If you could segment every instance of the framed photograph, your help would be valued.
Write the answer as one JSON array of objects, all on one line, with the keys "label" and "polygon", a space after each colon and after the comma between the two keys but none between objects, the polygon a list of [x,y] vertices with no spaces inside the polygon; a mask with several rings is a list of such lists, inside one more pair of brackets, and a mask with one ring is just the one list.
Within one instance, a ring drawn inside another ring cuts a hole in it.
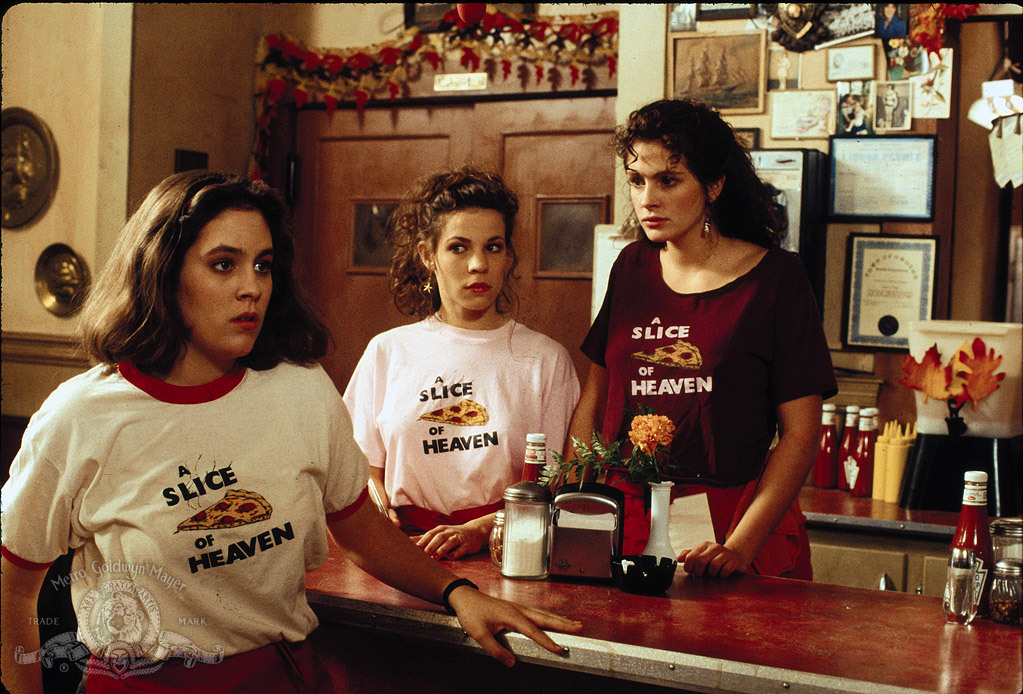
[{"label": "framed photograph", "polygon": [[593,239],[595,226],[606,223],[609,205],[608,196],[537,196],[537,238],[535,277],[570,279],[591,279],[593,270]]},{"label": "framed photograph", "polygon": [[873,134],[874,130],[873,81],[853,81],[851,82],[836,82],[836,88],[838,103],[837,123],[836,136],[859,136]]},{"label": "framed photograph", "polygon": [[895,82],[876,82],[874,124],[877,132],[910,130],[912,120],[912,85],[908,80]]},{"label": "framed photograph", "polygon": [[767,91],[788,90],[798,90],[801,85],[802,54],[790,51],[780,46],[772,44],[768,51]]},{"label": "framed photograph", "polygon": [[826,139],[835,132],[836,95],[834,91],[816,90],[780,91],[770,93],[770,134],[773,139]]},{"label": "framed photograph", "polygon": [[753,17],[755,13],[756,5],[752,4],[714,3],[700,3],[696,5],[697,11],[696,17],[698,21],[725,19],[740,19]]},{"label": "framed photograph", "polygon": [[875,13],[873,4],[863,3],[853,3],[851,4],[827,4],[820,17],[820,23],[828,29],[832,39],[817,48],[868,36],[872,36],[875,32]]},{"label": "framed photograph", "polygon": [[847,348],[877,350],[909,350],[908,325],[910,321],[930,320],[932,316],[937,259],[938,237],[852,233],[848,236],[842,340]]},{"label": "framed photograph", "polygon": [[351,271],[366,274],[385,274],[390,266],[390,250],[387,238],[389,218],[397,207],[399,201],[392,199],[362,200],[352,199],[354,238],[352,248]]},{"label": "framed photograph", "polygon": [[893,39],[904,39],[908,36],[909,22],[909,4],[874,4],[876,16],[875,36],[887,44]]},{"label": "framed photograph", "polygon": [[669,15],[669,31],[674,32],[697,31],[696,16],[696,9],[697,5],[694,3],[672,3]]},{"label": "framed photograph", "polygon": [[827,81],[873,80],[875,73],[875,46],[871,44],[858,46],[836,47],[827,49]]},{"label": "framed photograph", "polygon": [[830,143],[830,173],[828,215],[832,221],[867,221],[876,222],[886,220],[932,222],[934,217],[934,196],[936,176],[936,135],[878,135],[870,137],[832,137]]},{"label": "framed photograph", "polygon": [[671,63],[669,92],[674,98],[691,97],[704,102],[726,114],[762,113],[764,108],[767,32],[763,31],[729,34],[671,34]]},{"label": "framed photograph", "polygon": [[[453,3],[448,4],[442,3],[403,3],[405,29],[417,27],[423,32],[437,31],[436,25],[444,16],[448,12],[456,9],[457,4]],[[499,4],[492,5],[498,10],[504,12],[513,12],[519,14],[530,14],[535,12],[535,3],[519,4]]]},{"label": "framed photograph", "polygon": [[732,128],[737,140],[748,150],[757,149],[760,144],[760,129],[756,128]]}]

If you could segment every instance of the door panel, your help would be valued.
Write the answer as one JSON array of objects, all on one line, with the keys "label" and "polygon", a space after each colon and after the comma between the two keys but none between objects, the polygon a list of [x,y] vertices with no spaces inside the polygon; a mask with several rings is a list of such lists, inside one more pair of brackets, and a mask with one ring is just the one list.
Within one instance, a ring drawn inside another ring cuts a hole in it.
[{"label": "door panel", "polygon": [[501,172],[520,199],[520,210],[512,237],[519,259],[516,288],[520,301],[516,319],[560,341],[570,352],[582,379],[589,364],[578,348],[589,325],[590,278],[536,277],[537,207],[541,198],[603,200],[610,216],[614,161],[609,142],[614,125],[614,98],[580,98],[365,110],[362,114],[340,110],[328,117],[324,111],[305,111],[298,113],[296,147],[300,162],[296,204],[296,231],[299,280],[319,309],[333,335],[336,349],[322,361],[340,391],[344,389],[368,341],[379,332],[413,321],[393,308],[385,270],[353,267],[354,216],[356,203],[397,201],[420,175],[437,169],[471,163],[479,167]]}]

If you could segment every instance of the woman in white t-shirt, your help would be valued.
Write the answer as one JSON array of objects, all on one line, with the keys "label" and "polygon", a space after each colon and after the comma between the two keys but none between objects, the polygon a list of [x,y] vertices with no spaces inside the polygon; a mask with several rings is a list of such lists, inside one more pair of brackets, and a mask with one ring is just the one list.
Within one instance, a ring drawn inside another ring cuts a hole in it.
[{"label": "woman in white t-shirt", "polygon": [[490,635],[506,628],[520,631],[555,653],[561,650],[537,626],[579,630],[579,623],[487,596],[422,553],[367,502],[367,461],[354,441],[346,407],[317,360],[326,350],[326,330],[297,294],[291,267],[293,252],[283,201],[268,187],[233,175],[194,170],[169,177],[152,191],[127,224],[84,308],[84,344],[98,365],[58,387],[31,420],[2,495],[2,682],[13,692],[41,692],[41,662],[48,668],[74,630],[41,647],[34,617],[47,566],[71,548],[75,551],[69,580],[80,634],[90,652],[86,692],[333,692],[306,639],[318,623],[305,598],[304,574],[326,561],[328,532],[360,567],[390,585],[446,607],[487,651],[509,666],[515,658]]},{"label": "woman in white t-shirt", "polygon": [[511,236],[518,199],[498,175],[465,167],[424,176],[403,199],[391,220],[392,259],[390,286],[397,309],[424,320],[384,332],[371,340],[343,396],[353,418],[355,437],[369,458],[371,484],[386,514],[432,556],[455,559],[485,548],[505,488],[521,480],[527,433],[545,433],[550,446],[560,451],[579,392],[578,379],[566,348],[510,318],[516,300],[510,282],[517,260]]}]

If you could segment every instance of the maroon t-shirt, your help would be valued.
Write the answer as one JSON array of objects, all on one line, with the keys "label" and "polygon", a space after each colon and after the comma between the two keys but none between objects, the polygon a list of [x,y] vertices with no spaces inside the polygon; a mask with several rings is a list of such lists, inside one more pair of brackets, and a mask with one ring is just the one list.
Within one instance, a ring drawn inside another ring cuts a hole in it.
[{"label": "maroon t-shirt", "polygon": [[797,255],[772,248],[751,271],[720,288],[697,294],[678,294],[663,282],[658,248],[641,241],[625,247],[612,268],[604,303],[581,348],[591,360],[607,368],[609,386],[602,435],[606,441],[626,437],[631,417],[643,404],[673,420],[677,430],[671,451],[681,477],[711,485],[736,486],[758,478],[776,431],[776,406],[814,393],[829,397],[837,392],[835,376],[811,287]]}]

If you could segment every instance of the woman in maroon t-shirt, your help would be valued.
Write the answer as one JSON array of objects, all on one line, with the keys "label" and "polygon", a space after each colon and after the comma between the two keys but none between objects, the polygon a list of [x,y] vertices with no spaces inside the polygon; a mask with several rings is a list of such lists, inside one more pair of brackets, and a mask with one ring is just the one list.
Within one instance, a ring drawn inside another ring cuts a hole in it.
[{"label": "woman in maroon t-shirt", "polygon": [[[835,378],[814,297],[798,257],[777,247],[787,225],[785,214],[756,175],[747,152],[737,142],[731,128],[708,106],[689,100],[663,100],[638,109],[616,133],[616,149],[624,164],[640,239],[624,249],[612,269],[604,303],[582,347],[593,363],[569,432],[587,442],[598,427],[605,440],[624,439],[632,416],[642,405],[671,418],[677,429],[671,448],[677,495],[707,492],[717,542],[703,543],[684,552],[679,559],[688,573],[724,577],[738,571],[810,579],[809,548],[796,496],[814,461],[823,399],[837,392]],[[618,482],[627,489],[624,553],[641,552],[648,534],[641,488]]]}]

